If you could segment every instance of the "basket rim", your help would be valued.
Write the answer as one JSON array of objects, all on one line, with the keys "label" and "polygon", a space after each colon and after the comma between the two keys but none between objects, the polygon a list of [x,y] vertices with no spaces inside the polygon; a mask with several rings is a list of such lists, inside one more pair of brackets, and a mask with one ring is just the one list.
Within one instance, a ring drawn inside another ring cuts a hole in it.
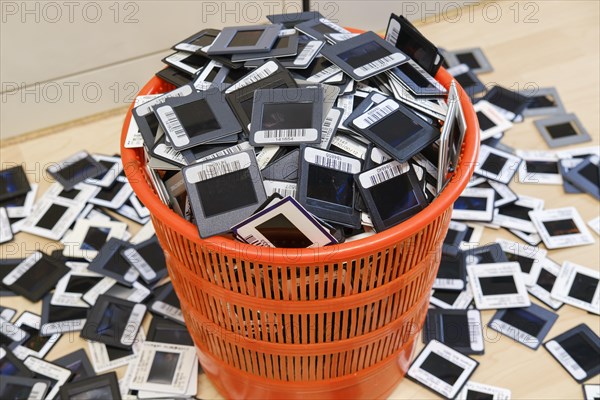
[{"label": "basket rim", "polygon": [[[148,182],[146,175],[143,148],[125,148],[124,144],[132,115],[133,103],[129,107],[123,124],[120,147],[125,172],[132,187],[139,199],[150,211],[153,220],[157,219],[172,230],[178,232],[188,240],[217,253],[227,253],[259,262],[304,265],[311,265],[317,262],[331,262],[356,258],[377,248],[389,247],[417,233],[449,209],[467,185],[476,166],[479,150],[479,126],[476,114],[469,98],[465,91],[457,82],[457,87],[467,126],[459,163],[454,175],[446,187],[434,201],[416,215],[401,223],[380,233],[356,241],[317,248],[297,249],[259,247],[247,244],[222,236],[215,236],[204,239],[200,238],[197,227],[174,212],[160,200]],[[154,75],[137,95],[144,95],[161,93],[172,86]],[[442,67],[434,77],[448,89],[453,77]]]}]

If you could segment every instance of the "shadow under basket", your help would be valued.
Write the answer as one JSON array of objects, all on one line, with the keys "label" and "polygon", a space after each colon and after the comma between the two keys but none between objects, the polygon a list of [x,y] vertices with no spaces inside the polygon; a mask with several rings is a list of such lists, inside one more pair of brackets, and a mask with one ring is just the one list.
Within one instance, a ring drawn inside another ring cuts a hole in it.
[{"label": "shadow under basket", "polygon": [[[185,320],[194,341],[202,368],[220,393],[227,398],[288,399],[385,398],[394,390],[407,371],[416,339],[422,327],[429,303],[430,291],[438,269],[442,244],[446,234],[454,202],[466,186],[473,172],[479,149],[479,128],[475,112],[463,89],[458,87],[467,127],[459,164],[452,180],[441,194],[419,214],[388,230],[358,241],[313,249],[262,248],[241,243],[224,237],[200,238],[196,226],[183,219],[162,203],[154,191],[147,173],[142,149],[125,149],[123,145],[131,116],[131,107],[124,122],[121,141],[121,152],[126,173],[137,196],[150,211],[153,224],[166,257],[169,273],[180,301]],[[141,91],[140,95],[166,92],[175,88],[154,76]],[[441,68],[435,78],[448,88],[453,78]]]}]

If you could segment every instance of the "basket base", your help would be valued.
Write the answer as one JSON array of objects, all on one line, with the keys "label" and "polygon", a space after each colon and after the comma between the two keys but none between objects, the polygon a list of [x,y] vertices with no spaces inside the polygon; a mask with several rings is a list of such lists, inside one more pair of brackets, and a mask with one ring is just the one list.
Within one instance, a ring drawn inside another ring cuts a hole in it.
[{"label": "basket base", "polygon": [[221,395],[228,399],[257,399],[266,400],[293,399],[304,400],[312,398],[324,399],[384,399],[389,396],[404,377],[409,367],[414,345],[414,338],[394,354],[376,365],[349,376],[321,381],[305,382],[284,382],[258,377],[233,368],[197,348],[198,357],[202,367],[207,376]]}]

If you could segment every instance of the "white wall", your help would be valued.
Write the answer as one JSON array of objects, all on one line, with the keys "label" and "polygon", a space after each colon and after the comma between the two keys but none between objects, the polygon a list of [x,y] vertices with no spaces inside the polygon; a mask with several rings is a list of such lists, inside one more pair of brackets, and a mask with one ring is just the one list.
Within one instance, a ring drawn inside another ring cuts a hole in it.
[{"label": "white wall", "polygon": [[[0,138],[3,139],[127,105],[147,80],[164,65],[159,61],[170,52],[169,47],[179,40],[205,27],[219,28],[225,26],[261,23],[269,13],[292,12],[301,10],[301,0],[217,1],[177,1],[155,0],[121,1],[106,0],[88,1],[14,1],[0,0]],[[312,9],[319,11],[325,16],[344,25],[374,30],[384,30],[390,12],[412,15],[423,14],[425,2],[352,0],[334,1],[312,0]],[[431,10],[435,10],[437,2],[429,1]]]},{"label": "white wall", "polygon": [[[345,26],[360,28],[366,30],[381,31],[385,30],[390,14],[403,15],[410,20],[418,23],[439,15],[444,14],[441,18],[446,18],[451,21],[462,8],[472,7],[490,0],[311,0],[311,9],[318,11],[326,17]],[[302,5],[302,0],[285,0],[286,7],[297,9]]]}]

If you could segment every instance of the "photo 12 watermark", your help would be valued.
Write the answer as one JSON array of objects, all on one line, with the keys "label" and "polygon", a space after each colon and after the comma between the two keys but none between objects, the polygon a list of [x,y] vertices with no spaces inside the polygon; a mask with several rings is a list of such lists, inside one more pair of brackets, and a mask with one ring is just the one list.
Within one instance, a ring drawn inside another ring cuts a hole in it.
[{"label": "photo 12 watermark", "polygon": [[91,81],[87,82],[75,81],[49,81],[47,82],[38,82],[31,84],[27,84],[24,82],[2,82],[0,89],[0,99],[1,103],[7,103],[16,100],[22,103],[50,103],[52,104],[62,102],[71,104],[79,102],[92,103],[98,103],[106,97],[116,104],[129,104],[133,102],[140,89],[139,84],[135,82],[114,82],[102,83]]},{"label": "photo 12 watermark", "polygon": [[[203,1],[201,4],[201,22],[204,23],[218,21],[224,24],[254,24],[267,21],[267,15],[284,14],[291,14],[303,12],[302,2],[262,1]],[[339,22],[336,18],[344,2],[334,1],[310,1],[310,11],[318,11],[323,17],[335,22]]]},{"label": "photo 12 watermark", "polygon": [[519,1],[511,2],[503,2],[493,1],[489,2],[471,1],[456,2],[454,1],[421,1],[417,2],[411,1],[404,1],[399,3],[400,12],[408,19],[415,21],[424,22],[428,21],[437,23],[441,22],[456,23],[461,22],[466,20],[470,23],[474,23],[480,15],[486,23],[497,23],[504,19],[508,18],[515,23],[539,23],[538,17],[540,10],[540,6],[538,2],[523,2]]},{"label": "photo 12 watermark", "polygon": [[140,2],[124,1],[5,1],[0,2],[1,19],[2,23],[18,22],[23,23],[46,23],[50,24],[65,23],[94,23],[107,22],[131,24],[139,23]]}]

